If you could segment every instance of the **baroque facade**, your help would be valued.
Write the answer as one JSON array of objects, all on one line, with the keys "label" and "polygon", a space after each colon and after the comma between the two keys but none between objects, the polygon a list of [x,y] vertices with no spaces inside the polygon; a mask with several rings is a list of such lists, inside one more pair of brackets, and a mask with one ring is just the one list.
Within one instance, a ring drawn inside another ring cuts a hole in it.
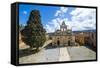
[{"label": "baroque facade", "polygon": [[60,46],[73,46],[75,43],[75,36],[73,34],[72,30],[67,28],[67,26],[64,21],[63,21],[61,25],[60,26],[60,30],[56,30],[55,32],[50,35],[49,33],[49,35],[53,42],[52,41],[52,45],[57,46],[55,45]]}]

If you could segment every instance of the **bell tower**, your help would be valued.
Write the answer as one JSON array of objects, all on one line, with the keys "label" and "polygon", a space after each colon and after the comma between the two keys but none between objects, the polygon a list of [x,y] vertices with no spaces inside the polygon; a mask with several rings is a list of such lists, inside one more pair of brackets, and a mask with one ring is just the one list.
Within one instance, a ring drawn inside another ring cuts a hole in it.
[{"label": "bell tower", "polygon": [[67,31],[67,26],[64,21],[63,21],[60,27],[60,30],[64,32],[65,31]]}]

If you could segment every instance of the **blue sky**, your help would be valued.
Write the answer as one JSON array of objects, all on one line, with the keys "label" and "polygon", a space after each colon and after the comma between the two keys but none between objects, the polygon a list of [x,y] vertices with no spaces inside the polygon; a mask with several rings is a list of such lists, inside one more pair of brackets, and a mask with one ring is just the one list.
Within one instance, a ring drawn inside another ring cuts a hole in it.
[{"label": "blue sky", "polygon": [[[72,31],[86,30],[90,30],[95,29],[95,22],[96,24],[95,17],[95,13],[96,13],[95,9],[78,8],[72,7],[66,7],[52,6],[54,7],[50,6],[35,5],[25,4],[20,4],[19,7],[19,23],[25,25],[27,22],[31,11],[36,9],[40,11],[41,19],[41,23],[42,23],[44,28],[45,28],[47,32],[53,32],[57,29],[61,29],[60,28],[59,24],[60,26],[64,20],[65,22],[65,24],[69,27],[67,28],[74,30]],[[86,25],[87,24],[89,25]]]},{"label": "blue sky", "polygon": [[[19,22],[22,24],[26,24],[26,23],[28,20],[29,15],[32,10],[36,9],[40,11],[41,19],[43,25],[44,25],[49,21],[54,18],[57,18],[55,17],[54,16],[55,12],[60,9],[58,8],[60,7],[54,6],[56,7],[48,6],[34,5],[28,5],[20,4],[19,7],[19,20],[20,18]],[[66,14],[66,17],[68,17],[70,21],[70,16],[71,15]],[[69,7],[69,9],[70,9],[70,8]],[[69,11],[70,13],[70,10]]]},{"label": "blue sky", "polygon": [[[27,21],[30,13],[31,11],[36,9],[40,11],[41,18],[42,24],[45,24],[52,19],[53,15],[56,11],[58,8],[59,7],[54,7],[48,6],[48,7],[36,5],[25,5],[21,4],[19,8],[19,15],[20,23],[22,24],[26,24]],[[27,14],[24,13],[25,11],[26,13]]]}]

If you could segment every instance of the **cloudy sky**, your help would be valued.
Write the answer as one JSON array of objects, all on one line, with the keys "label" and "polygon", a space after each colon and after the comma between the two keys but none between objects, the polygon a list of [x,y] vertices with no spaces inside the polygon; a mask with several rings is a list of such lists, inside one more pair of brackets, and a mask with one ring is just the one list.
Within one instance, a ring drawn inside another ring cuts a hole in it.
[{"label": "cloudy sky", "polygon": [[96,28],[96,9],[92,8],[87,8],[71,7],[65,7],[55,6],[51,7],[53,6],[48,6],[34,5],[30,5],[20,4],[19,7],[19,23],[25,25],[26,25],[26,24],[28,20],[29,15],[32,10],[36,9],[40,11],[41,19],[43,25],[47,32],[53,32],[58,29],[60,29],[60,25],[61,25],[64,20],[65,22],[65,23],[68,27],[68,29],[72,29],[74,31],[90,30],[95,30]]}]

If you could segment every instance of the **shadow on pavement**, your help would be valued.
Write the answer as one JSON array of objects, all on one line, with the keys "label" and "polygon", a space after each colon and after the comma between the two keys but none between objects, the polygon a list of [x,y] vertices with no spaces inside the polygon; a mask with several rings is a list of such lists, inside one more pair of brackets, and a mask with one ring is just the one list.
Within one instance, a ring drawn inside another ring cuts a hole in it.
[{"label": "shadow on pavement", "polygon": [[28,48],[29,49],[19,50],[19,58],[22,57],[34,54],[40,51],[35,49],[33,50],[32,50]]},{"label": "shadow on pavement", "polygon": [[47,44],[49,45],[44,48],[47,49],[52,49],[56,48],[67,47],[66,45],[61,46],[63,45],[57,45]]},{"label": "shadow on pavement", "polygon": [[91,50],[96,52],[96,47],[95,47],[88,45],[84,45],[85,47],[91,49]]}]

